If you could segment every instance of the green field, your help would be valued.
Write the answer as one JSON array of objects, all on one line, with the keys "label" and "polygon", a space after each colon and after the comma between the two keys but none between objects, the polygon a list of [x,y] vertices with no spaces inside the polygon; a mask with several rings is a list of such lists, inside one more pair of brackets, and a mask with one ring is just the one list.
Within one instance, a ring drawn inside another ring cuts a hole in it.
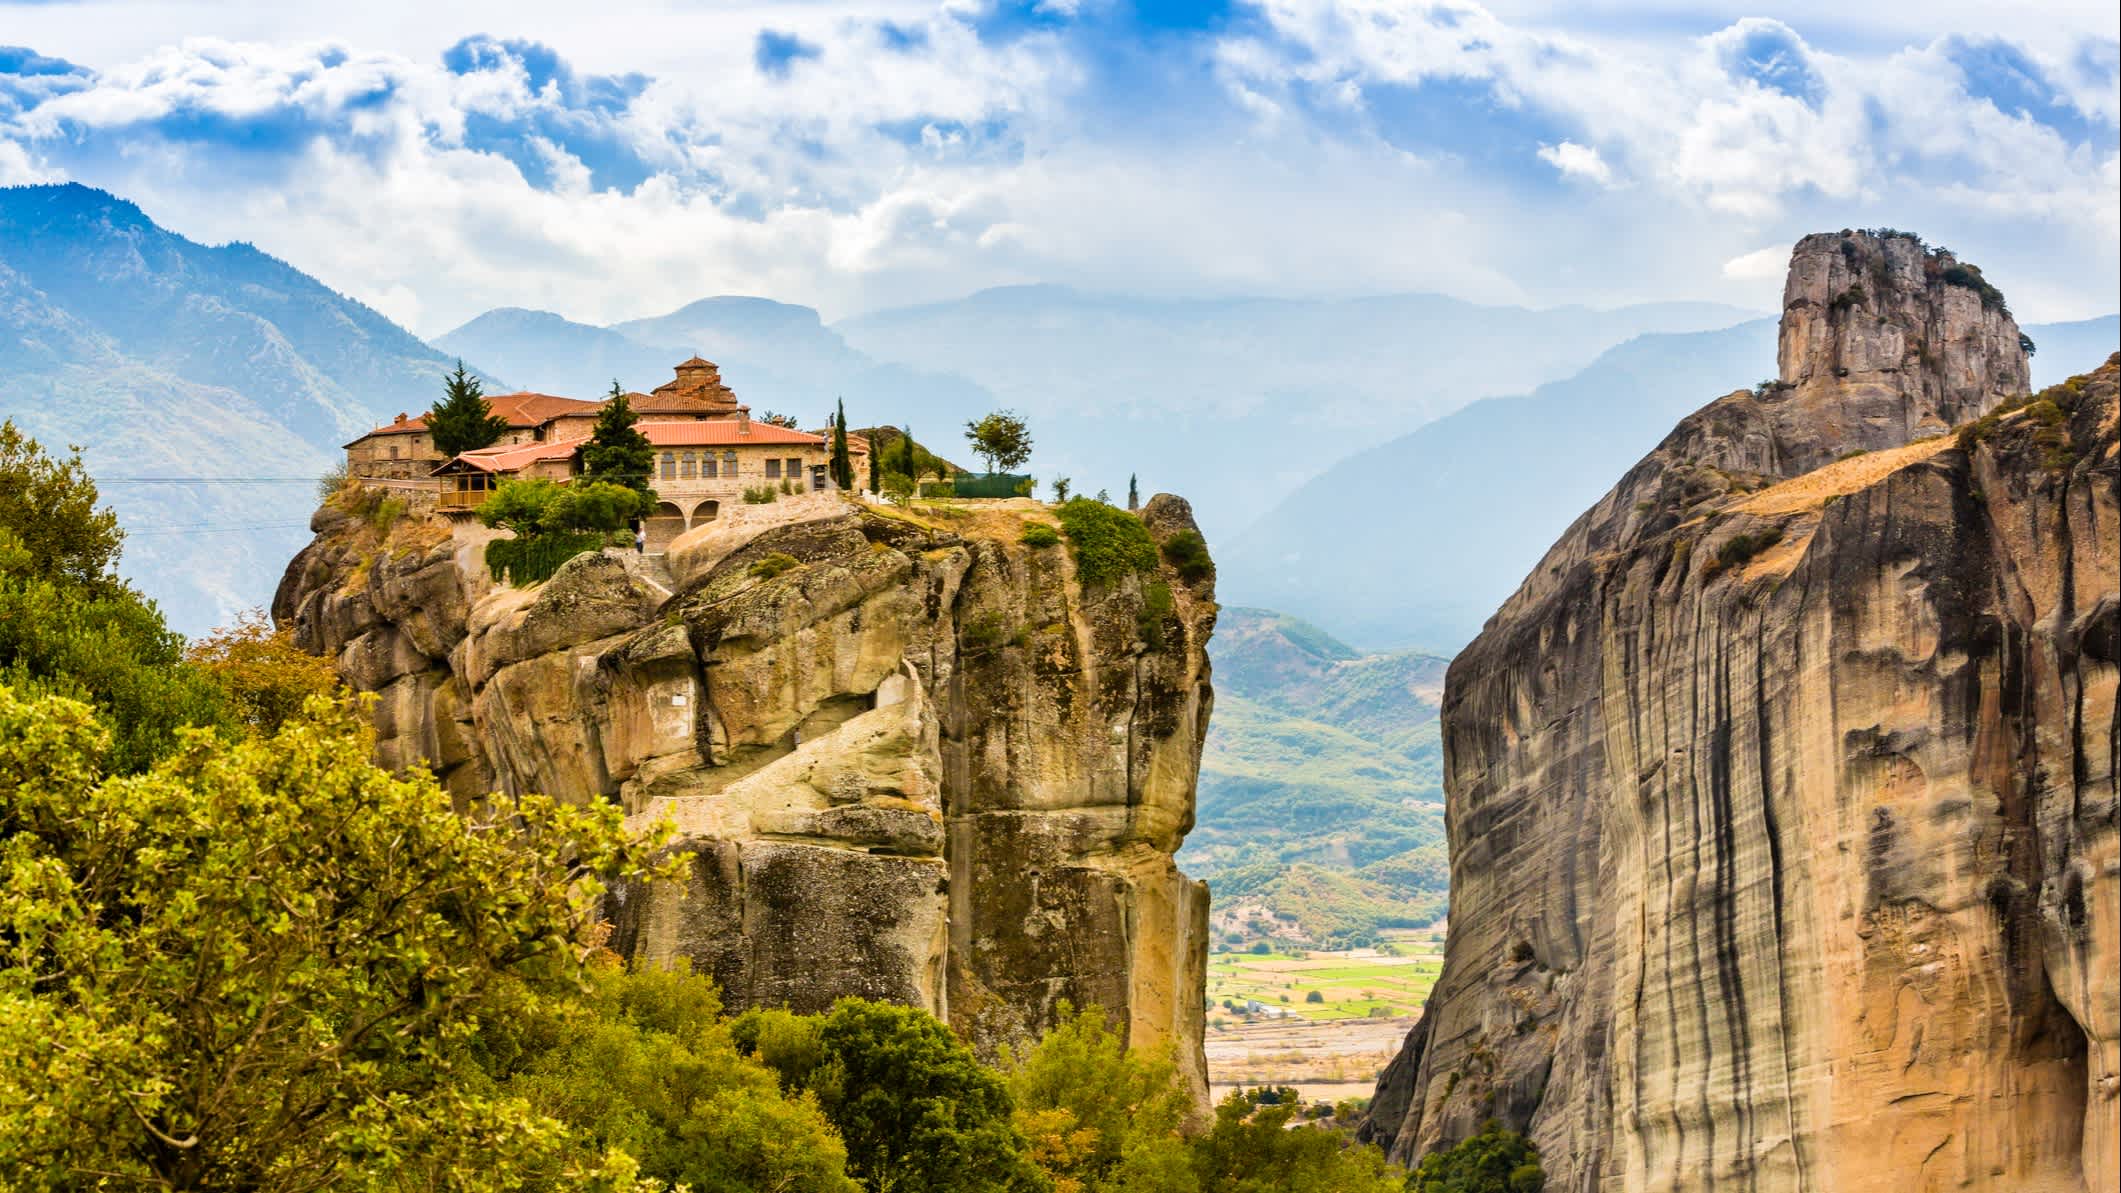
[{"label": "green field", "polygon": [[[1404,1017],[1418,1012],[1441,970],[1441,960],[1433,956],[1351,956],[1347,954],[1319,954],[1307,957],[1285,954],[1215,953],[1210,956],[1207,985],[1212,1017],[1243,1017],[1223,1007],[1226,1000],[1242,1008],[1249,999],[1292,1012],[1306,1020],[1327,1021],[1369,1017]],[[1310,1001],[1308,996],[1316,990],[1321,1001]]]}]

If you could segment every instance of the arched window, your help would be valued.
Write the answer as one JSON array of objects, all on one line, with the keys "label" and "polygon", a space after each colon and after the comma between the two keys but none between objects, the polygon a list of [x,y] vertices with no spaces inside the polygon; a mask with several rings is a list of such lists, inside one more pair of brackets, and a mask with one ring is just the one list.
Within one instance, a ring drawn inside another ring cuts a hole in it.
[{"label": "arched window", "polygon": [[733,450],[725,450],[723,454],[722,467],[722,476],[733,478],[739,475],[737,455]]},{"label": "arched window", "polygon": [[703,478],[715,478],[717,474],[717,462],[712,452],[705,452],[702,457],[701,474]]},{"label": "arched window", "polygon": [[696,474],[696,464],[694,452],[687,452],[682,454],[681,479],[693,479]]},{"label": "arched window", "polygon": [[665,480],[675,479],[677,466],[675,453],[665,451],[661,456],[661,478]]}]

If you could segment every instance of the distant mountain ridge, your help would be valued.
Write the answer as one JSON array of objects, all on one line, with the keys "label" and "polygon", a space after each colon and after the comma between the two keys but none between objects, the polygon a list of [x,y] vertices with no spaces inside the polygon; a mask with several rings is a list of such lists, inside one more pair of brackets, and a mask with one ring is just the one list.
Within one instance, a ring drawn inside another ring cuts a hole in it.
[{"label": "distant mountain ridge", "polygon": [[[159,227],[134,204],[89,187],[66,185],[0,188],[0,418],[10,418],[54,452],[76,443],[130,535],[120,567],[186,632],[197,633],[270,596],[273,575],[303,540],[315,493],[309,480],[337,463],[339,444],[398,410],[420,405],[437,390],[447,359],[387,318],[249,245],[203,246]],[[138,478],[209,478],[214,484],[142,484]]]},{"label": "distant mountain ridge", "polygon": [[1441,744],[1436,722],[1447,660],[1417,651],[1364,654],[1300,619],[1260,608],[1224,607],[1210,643],[1217,693],[1202,762],[1196,826],[1180,856],[1187,869],[1210,880],[1224,944],[1240,946],[1260,938],[1309,943],[1366,944],[1380,928],[1426,924],[1443,913],[1448,869],[1442,849]]},{"label": "distant mountain ridge", "polygon": [[[1272,606],[1321,623],[1365,646],[1380,649],[1416,646],[1449,654],[1473,637],[1501,599],[1517,586],[1551,540],[1707,394],[1730,392],[1775,373],[1776,322],[1764,319],[1703,333],[1642,335],[1610,349],[1581,372],[1518,397],[1484,399],[1348,458],[1292,494],[1243,533],[1218,546],[1219,587],[1229,600]],[[2033,360],[2034,388],[2060,381],[2121,346],[2121,315],[2024,329],[2040,348]],[[1352,536],[1368,549],[1351,552],[1342,536]]]}]

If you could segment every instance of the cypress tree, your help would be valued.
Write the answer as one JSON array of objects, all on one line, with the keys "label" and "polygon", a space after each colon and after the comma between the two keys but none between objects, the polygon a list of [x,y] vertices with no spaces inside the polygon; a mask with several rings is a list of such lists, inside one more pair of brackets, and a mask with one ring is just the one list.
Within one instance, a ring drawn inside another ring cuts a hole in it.
[{"label": "cypress tree", "polygon": [[635,427],[638,419],[618,382],[614,380],[610,393],[594,425],[590,441],[582,447],[583,481],[612,483],[633,489],[649,501],[654,500],[650,484],[654,463],[654,449],[648,438]]},{"label": "cypress tree", "polygon": [[1130,474],[1127,502],[1127,508],[1131,511],[1137,510],[1139,506],[1137,479],[1135,474]]},{"label": "cypress tree", "polygon": [[427,414],[427,425],[435,449],[447,458],[495,443],[508,428],[506,419],[494,415],[477,378],[469,374],[460,358],[453,373],[445,377],[445,397]]},{"label": "cypress tree", "polygon": [[868,488],[871,494],[878,494],[880,487],[880,459],[882,448],[879,438],[872,427],[869,444],[868,461],[869,469]]},{"label": "cypress tree", "polygon": [[845,491],[854,488],[854,479],[847,439],[847,424],[843,399],[838,402],[834,425],[831,460],[831,472],[834,484]]}]

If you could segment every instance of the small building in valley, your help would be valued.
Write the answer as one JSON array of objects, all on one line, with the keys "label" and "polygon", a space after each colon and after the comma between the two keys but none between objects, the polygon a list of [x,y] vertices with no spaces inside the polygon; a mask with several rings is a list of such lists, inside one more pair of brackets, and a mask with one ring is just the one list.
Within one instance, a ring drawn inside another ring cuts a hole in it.
[{"label": "small building in valley", "polygon": [[[831,436],[755,420],[721,379],[717,365],[696,356],[675,366],[675,378],[647,394],[626,395],[638,419],[636,427],[656,449],[652,486],[659,501],[645,528],[650,551],[658,550],[687,529],[716,518],[729,503],[830,489]],[[509,429],[495,444],[446,459],[434,449],[425,418],[404,415],[347,445],[349,473],[368,480],[435,480],[442,511],[468,515],[507,479],[540,477],[564,483],[581,472],[581,452],[605,403],[519,392],[488,398],[492,411],[508,421]],[[849,453],[857,477],[866,476],[868,443],[850,436]]]}]

